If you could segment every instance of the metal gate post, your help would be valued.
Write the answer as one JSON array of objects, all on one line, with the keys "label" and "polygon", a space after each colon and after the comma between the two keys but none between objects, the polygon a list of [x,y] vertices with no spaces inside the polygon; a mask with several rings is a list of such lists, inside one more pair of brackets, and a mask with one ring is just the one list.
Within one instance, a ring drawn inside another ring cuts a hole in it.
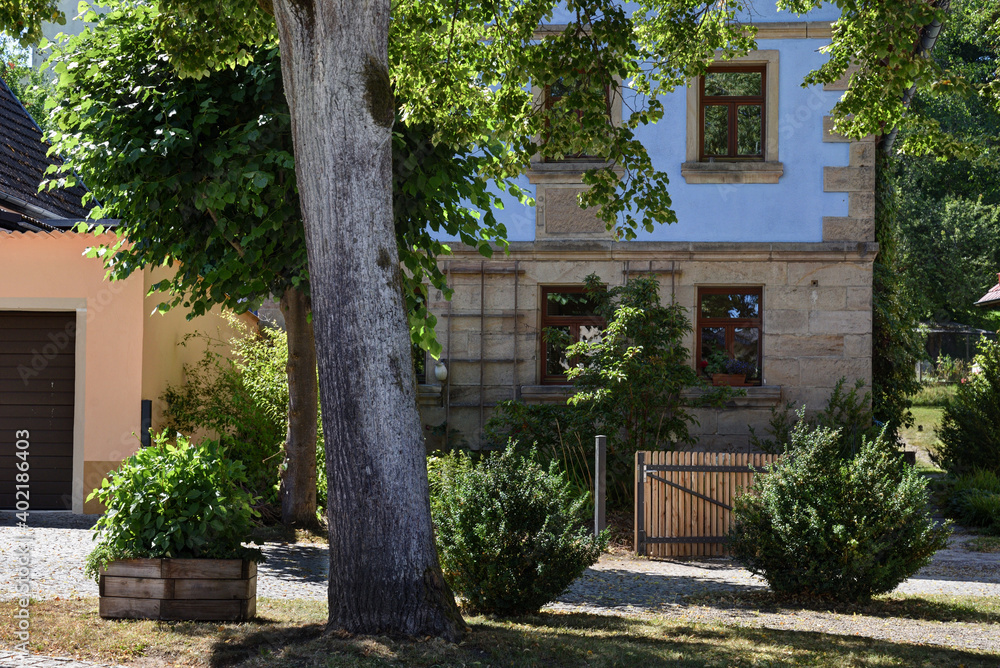
[{"label": "metal gate post", "polygon": [[606,436],[598,435],[595,439],[595,462],[594,495],[595,511],[594,520],[595,537],[606,529]]},{"label": "metal gate post", "polygon": [[645,539],[644,516],[644,491],[645,469],[644,452],[640,451],[636,453],[636,497],[635,520],[636,523],[635,546],[637,556],[645,556],[646,552]]}]

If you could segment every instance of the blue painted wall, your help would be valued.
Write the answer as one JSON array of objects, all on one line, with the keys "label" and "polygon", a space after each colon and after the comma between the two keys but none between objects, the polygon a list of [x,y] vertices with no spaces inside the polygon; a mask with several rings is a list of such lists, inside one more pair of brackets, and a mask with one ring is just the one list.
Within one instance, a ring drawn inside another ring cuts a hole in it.
[{"label": "blue painted wall", "polygon": [[[848,144],[822,142],[822,120],[839,98],[840,92],[824,92],[821,86],[801,87],[803,78],[827,59],[819,50],[829,40],[811,39],[758,40],[758,49],[779,49],[779,158],[785,169],[778,184],[687,184],[679,172],[686,155],[686,90],[681,89],[663,98],[665,114],[661,123],[640,129],[638,135],[648,150],[656,168],[667,173],[670,179],[669,190],[678,219],[677,223],[639,234],[639,240],[675,241],[822,242],[822,217],[847,215],[847,193],[823,193],[823,167],[848,165]],[[530,241],[535,239],[535,217],[533,208],[521,206],[515,199],[507,197],[505,209],[496,215],[506,225],[510,241]],[[774,9],[774,5],[761,3],[753,8],[747,21],[796,21],[804,18]],[[809,13],[807,20],[835,20],[838,15],[835,7],[825,7]],[[552,22],[565,22],[571,18],[557,11]],[[532,189],[524,178],[521,185]]]}]

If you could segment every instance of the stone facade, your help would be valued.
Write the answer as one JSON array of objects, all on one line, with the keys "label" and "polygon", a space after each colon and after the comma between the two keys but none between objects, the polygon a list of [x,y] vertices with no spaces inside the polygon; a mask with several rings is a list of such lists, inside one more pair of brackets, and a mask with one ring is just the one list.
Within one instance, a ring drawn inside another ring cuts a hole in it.
[{"label": "stone facade", "polygon": [[[726,409],[697,411],[700,426],[693,428],[702,449],[742,450],[748,448],[749,425],[764,433],[771,407],[791,401],[817,409],[824,406],[838,378],[871,380],[871,302],[872,264],[877,247],[872,242],[772,243],[750,244],[659,242],[547,241],[512,243],[510,255],[482,261],[474,251],[460,248],[444,265],[455,292],[450,302],[433,293],[431,307],[439,317],[437,334],[450,375],[442,387],[424,386],[423,420],[430,426],[447,422],[452,438],[476,446],[482,426],[497,401],[515,398],[529,402],[565,401],[569,388],[541,384],[540,351],[541,286],[581,285],[585,276],[595,272],[608,286],[620,285],[633,275],[653,273],[659,280],[661,300],[676,300],[693,318],[698,286],[746,286],[763,288],[762,386],[747,388],[747,397],[738,398]],[[694,334],[684,342],[693,351]]]}]

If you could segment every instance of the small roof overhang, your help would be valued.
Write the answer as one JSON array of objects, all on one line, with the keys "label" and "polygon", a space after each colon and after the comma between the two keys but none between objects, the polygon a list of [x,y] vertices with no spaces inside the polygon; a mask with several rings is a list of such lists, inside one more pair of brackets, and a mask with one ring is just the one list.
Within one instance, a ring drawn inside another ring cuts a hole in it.
[{"label": "small roof overhang", "polygon": [[1000,308],[1000,273],[998,273],[998,284],[994,286],[981,298],[975,303],[976,306],[984,308]]}]

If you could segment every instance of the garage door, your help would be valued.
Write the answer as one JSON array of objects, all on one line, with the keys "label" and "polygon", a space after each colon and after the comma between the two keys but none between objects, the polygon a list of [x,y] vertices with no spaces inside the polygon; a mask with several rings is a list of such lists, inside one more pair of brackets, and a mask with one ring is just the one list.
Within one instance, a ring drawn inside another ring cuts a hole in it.
[{"label": "garage door", "polygon": [[71,510],[75,367],[75,332],[76,314],[72,312],[18,312],[0,311],[0,508],[8,509],[16,506],[15,494],[19,489],[17,463],[22,461],[17,455],[18,432],[28,431],[28,483],[30,510]]}]

